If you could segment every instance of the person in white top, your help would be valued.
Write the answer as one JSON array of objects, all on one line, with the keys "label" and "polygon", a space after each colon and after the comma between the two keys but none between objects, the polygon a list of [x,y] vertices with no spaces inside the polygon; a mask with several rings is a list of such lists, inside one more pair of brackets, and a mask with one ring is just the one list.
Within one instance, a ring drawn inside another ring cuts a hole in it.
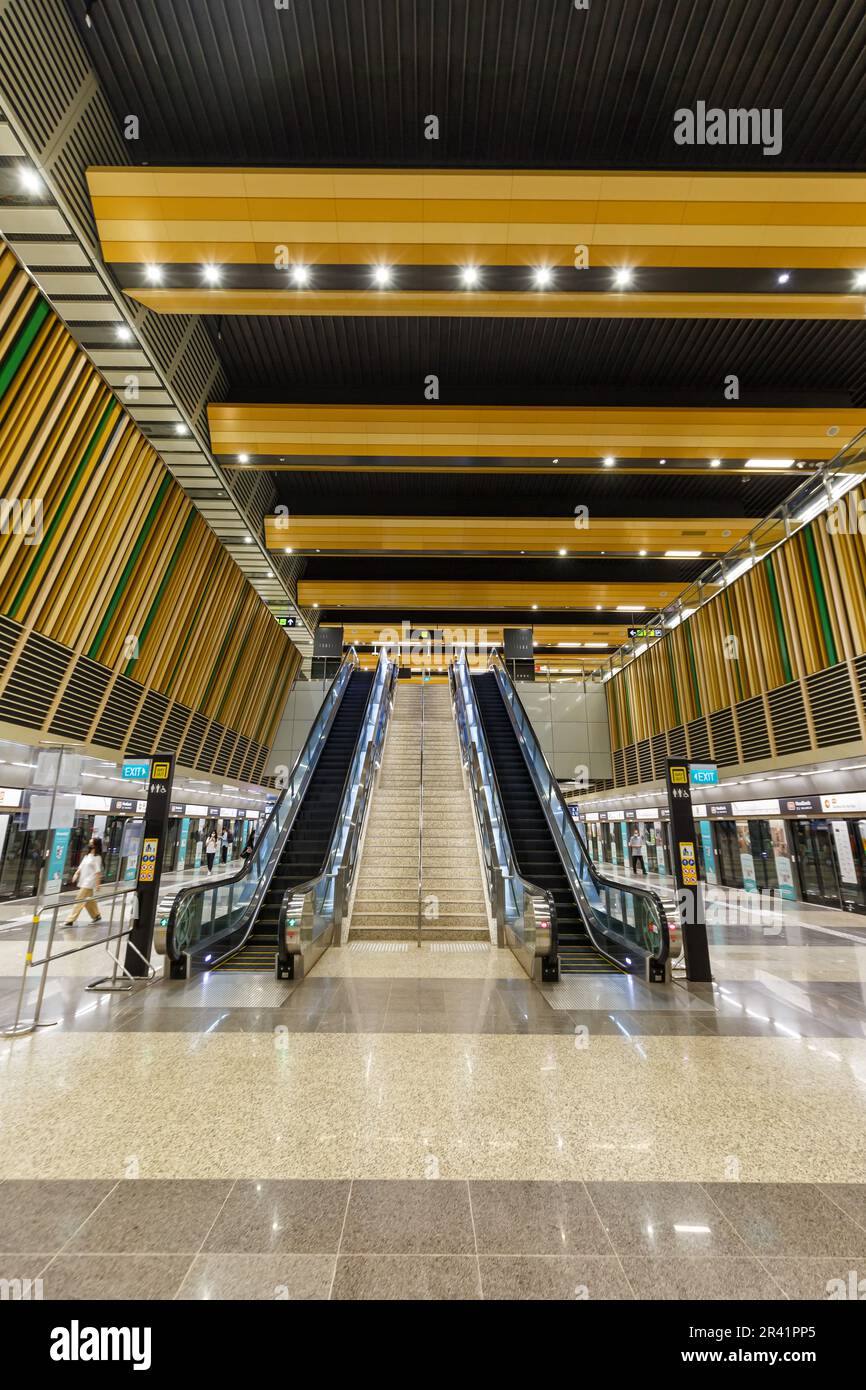
[{"label": "person in white top", "polygon": [[86,908],[91,920],[98,923],[102,918],[93,892],[101,887],[103,874],[102,843],[100,838],[95,837],[90,840],[87,853],[73,873],[73,882],[79,887],[75,904],[66,925],[74,925],[82,909]]},{"label": "person in white top", "polygon": [[643,875],[646,871],[644,857],[645,840],[638,826],[635,825],[628,842],[631,860],[631,864],[633,872],[639,872]]},{"label": "person in white top", "polygon": [[207,866],[207,871],[212,872],[214,864],[214,860],[218,846],[218,842],[215,833],[212,831],[207,839],[205,847],[205,855]]}]

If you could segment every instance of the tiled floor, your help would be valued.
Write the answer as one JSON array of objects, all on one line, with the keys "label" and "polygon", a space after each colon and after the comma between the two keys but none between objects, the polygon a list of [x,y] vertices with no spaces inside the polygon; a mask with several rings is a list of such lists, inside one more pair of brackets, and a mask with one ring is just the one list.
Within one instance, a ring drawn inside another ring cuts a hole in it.
[{"label": "tiled floor", "polygon": [[866,1185],[737,1184],[495,1181],[444,1181],[431,1177],[415,1181],[232,1181],[6,1182],[0,1189],[0,1279],[40,1279],[45,1299],[521,1299],[826,1299],[866,1263]]},{"label": "tiled floor", "polygon": [[[834,927],[794,914],[769,936],[761,925],[716,932],[713,985],[648,986],[635,977],[596,977],[538,989],[508,952],[492,948],[463,953],[331,949],[305,981],[278,983],[269,976],[156,983],[127,996],[86,993],[82,974],[60,962],[49,978],[42,1019],[55,1026],[0,1044],[0,1232],[0,1278],[42,1278],[45,1297],[260,1298],[826,1298],[866,1276],[866,945],[840,914]],[[11,1013],[18,980],[0,977],[0,1019]]]}]

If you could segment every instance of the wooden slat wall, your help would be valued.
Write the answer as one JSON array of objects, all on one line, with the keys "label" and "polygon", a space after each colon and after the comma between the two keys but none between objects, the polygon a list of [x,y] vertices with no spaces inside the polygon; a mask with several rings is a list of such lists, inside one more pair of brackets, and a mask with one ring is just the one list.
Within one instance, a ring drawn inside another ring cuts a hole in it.
[{"label": "wooden slat wall", "polygon": [[866,653],[866,536],[857,523],[860,518],[866,528],[866,494],[861,486],[754,566],[607,683],[612,744],[615,750]]},{"label": "wooden slat wall", "polygon": [[[0,249],[0,498],[42,500],[42,539],[12,533],[8,521],[0,550],[0,613],[138,682],[259,743],[269,745],[286,696],[301,662],[298,652],[137,428],[18,264],[9,248]],[[130,638],[138,641],[138,657],[130,657]]]}]

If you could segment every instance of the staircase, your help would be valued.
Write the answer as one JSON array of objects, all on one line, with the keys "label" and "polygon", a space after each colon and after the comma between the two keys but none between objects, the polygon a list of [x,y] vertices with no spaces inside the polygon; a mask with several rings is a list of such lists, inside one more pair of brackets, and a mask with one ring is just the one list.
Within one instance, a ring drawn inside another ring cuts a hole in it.
[{"label": "staircase", "polygon": [[[350,926],[349,939],[418,940],[436,940],[491,940],[471,805],[462,778],[458,741],[447,687],[406,683],[399,683],[381,769],[371,805]],[[420,841],[421,891],[419,917],[419,837]]]}]

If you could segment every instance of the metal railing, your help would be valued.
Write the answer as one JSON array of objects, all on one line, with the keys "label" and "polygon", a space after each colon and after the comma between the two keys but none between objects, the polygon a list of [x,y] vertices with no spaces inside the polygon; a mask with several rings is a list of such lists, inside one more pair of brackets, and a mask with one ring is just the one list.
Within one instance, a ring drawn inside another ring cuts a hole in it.
[{"label": "metal railing", "polygon": [[650,888],[631,888],[598,872],[587,851],[560,786],[549,765],[501,654],[494,650],[489,661],[559,855],[584,922],[589,939],[600,953],[631,972],[641,963],[650,981],[661,981],[669,975],[672,923],[659,895]]},{"label": "metal railing", "polygon": [[242,869],[214,884],[192,885],[177,895],[167,913],[157,912],[157,949],[163,949],[171,962],[171,974],[175,979],[187,976],[192,955],[202,956],[201,963],[211,968],[243,945],[251,931],[286,841],[298,813],[352,673],[360,666],[354,646],[348,651],[324,697],[305,744],[278,799],[262,827],[252,857]]},{"label": "metal railing", "polygon": [[496,925],[497,945],[511,947],[530,977],[553,983],[559,978],[556,912],[552,894],[520,875],[509,836],[502,798],[472,686],[466,654],[464,650],[449,668],[449,681],[463,764],[468,779],[481,841],[491,907]]},{"label": "metal railing", "polygon": [[374,777],[381,761],[382,748],[392,707],[397,668],[382,649],[371,688],[353,758],[347,773],[328,858],[323,872],[314,879],[287,890],[281,905],[278,929],[277,979],[301,979],[328,947],[336,943],[350,899],[360,843]]},{"label": "metal railing", "polygon": [[[640,617],[639,626],[662,629],[664,634],[690,618],[695,611],[716,596],[825,511],[841,502],[845,495],[866,478],[866,430],[862,430],[819,470],[807,477],[796,491],[775,509],[722,557],[711,565],[667,606],[652,617]],[[663,640],[661,636],[653,639],[641,638],[624,645],[602,663],[586,670],[585,677],[605,682],[655,642]]]},{"label": "metal railing", "polygon": [[[105,929],[95,938],[72,945],[63,932],[80,930],[78,924],[58,921],[60,914],[80,905],[76,894],[63,894],[36,909],[31,922],[14,1019],[0,1030],[7,1037],[26,1035],[41,1027],[52,1027],[59,1021],[41,1022],[41,1016],[49,967],[58,961],[103,946],[112,961],[111,975],[99,977],[84,987],[89,991],[127,992],[154,979],[157,972],[132,942],[132,948],[146,964],[144,976],[133,976],[126,968],[118,952],[110,949],[110,943],[119,942],[131,936],[137,915],[137,889],[135,884],[120,886],[116,884],[108,891],[95,891],[90,900],[99,906]],[[41,967],[32,1018],[22,1020],[28,984]],[[108,904],[107,917],[103,909]]]}]

